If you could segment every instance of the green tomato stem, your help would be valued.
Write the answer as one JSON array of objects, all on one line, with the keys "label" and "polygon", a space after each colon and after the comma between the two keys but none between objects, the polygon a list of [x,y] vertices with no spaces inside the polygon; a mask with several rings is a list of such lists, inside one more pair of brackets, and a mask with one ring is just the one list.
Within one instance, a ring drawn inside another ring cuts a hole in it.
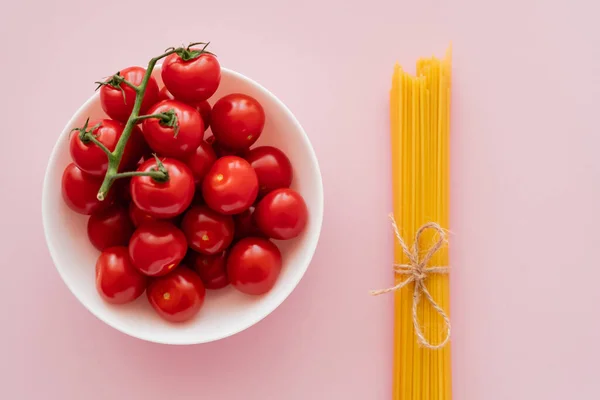
[{"label": "green tomato stem", "polygon": [[135,85],[129,81],[125,79],[122,79],[121,82],[125,84],[131,88],[135,91],[138,92],[140,90],[138,86]]},{"label": "green tomato stem", "polygon": [[127,178],[137,176],[148,176],[155,180],[159,182],[166,182],[168,179],[168,173],[164,171],[158,170],[153,170],[151,171],[131,171],[119,173],[115,174],[112,178],[114,180],[122,178]]},{"label": "green tomato stem", "polygon": [[[145,92],[153,70],[157,62],[163,58],[181,50],[179,49],[170,49],[161,55],[150,60],[144,76],[140,85],[136,87],[136,96],[134,105],[132,111],[114,151],[110,153],[108,169],[97,195],[98,200],[103,201],[111,187],[115,179],[119,178],[128,173],[123,173],[119,174],[118,171],[125,147],[131,135],[132,131],[138,120],[140,110]],[[151,171],[143,174],[150,176],[156,175],[159,179],[165,179],[164,173],[160,171]],[[155,174],[156,172],[162,175]],[[165,178],[168,180],[168,176]]]},{"label": "green tomato stem", "polygon": [[107,156],[110,163],[111,158],[113,158],[113,155],[109,149],[97,139],[94,135],[90,133],[85,135],[86,139],[90,141],[100,148]]}]

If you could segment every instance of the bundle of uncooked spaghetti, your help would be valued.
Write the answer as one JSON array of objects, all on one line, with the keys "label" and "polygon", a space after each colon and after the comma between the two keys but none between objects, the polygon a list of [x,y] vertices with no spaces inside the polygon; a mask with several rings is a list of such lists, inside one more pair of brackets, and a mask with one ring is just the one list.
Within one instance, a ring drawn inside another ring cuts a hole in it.
[{"label": "bundle of uncooked spaghetti", "polygon": [[451,400],[451,371],[449,301],[449,272],[446,230],[448,226],[449,196],[449,148],[451,81],[451,49],[444,59],[432,58],[420,59],[417,63],[416,75],[409,74],[397,64],[394,69],[390,98],[393,194],[394,211],[392,221],[396,238],[395,251],[395,286],[373,294],[395,293],[393,398],[405,400]]}]

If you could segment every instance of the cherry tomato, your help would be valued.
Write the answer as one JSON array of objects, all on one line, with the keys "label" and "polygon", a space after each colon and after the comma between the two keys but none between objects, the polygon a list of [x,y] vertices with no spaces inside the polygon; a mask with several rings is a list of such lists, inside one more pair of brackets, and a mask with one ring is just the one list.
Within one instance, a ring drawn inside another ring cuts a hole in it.
[{"label": "cherry tomato", "polygon": [[88,221],[87,231],[90,241],[98,250],[102,251],[107,248],[117,246],[126,246],[134,230],[134,226],[129,218],[128,211],[122,205],[114,205],[110,207],[92,214]]},{"label": "cherry tomato", "polygon": [[194,206],[185,213],[181,226],[186,237],[189,247],[198,252],[211,255],[219,253],[225,250],[232,242],[234,233],[234,222],[231,216],[219,214],[205,206]]},{"label": "cherry tomato", "polygon": [[246,210],[239,214],[233,216],[235,228],[234,231],[234,240],[238,240],[247,237],[251,236],[260,237],[264,235],[258,228],[255,223],[253,215],[255,210],[255,206],[251,206],[250,208]]},{"label": "cherry tomato", "polygon": [[186,160],[186,163],[190,168],[193,174],[196,185],[200,185],[211,167],[217,159],[217,157],[212,147],[206,142],[202,141],[194,152],[191,153]]},{"label": "cherry tomato", "polygon": [[149,276],[161,276],[166,274],[178,266],[185,256],[187,251],[187,244],[185,236],[181,230],[171,223],[166,221],[149,222],[137,228],[130,240],[129,245],[129,255],[134,266],[142,273]]},{"label": "cherry tomato", "polygon": [[[130,189],[132,200],[139,209],[159,219],[171,218],[183,213],[190,204],[194,196],[195,187],[191,170],[182,162],[174,159],[164,158],[162,162],[168,173],[168,180],[165,182],[160,182],[148,176],[135,176],[131,178]],[[158,169],[156,160],[152,159],[143,163],[138,169],[138,171],[152,171]]]},{"label": "cherry tomato", "polygon": [[[210,125],[211,107],[209,102],[205,100],[204,101],[198,102],[186,103],[192,106],[198,110],[202,118],[204,125],[204,130],[206,131]],[[158,101],[165,100],[175,100],[174,96],[170,93],[166,87],[163,87],[160,91],[158,97]]]},{"label": "cherry tomato", "polygon": [[[70,143],[70,154],[74,162],[80,169],[89,174],[100,177],[104,177],[108,167],[108,158],[102,149],[94,143],[90,141],[84,142],[81,138],[79,132],[76,131],[71,134]],[[96,139],[111,151],[113,151],[123,132],[124,126],[121,122],[108,119],[103,119],[89,122],[86,129],[90,130],[98,124],[100,125],[91,132],[96,138]],[[135,126],[126,145],[121,162],[120,170],[130,167],[133,167],[142,155],[143,149],[143,139],[141,131]]]},{"label": "cherry tomato", "polygon": [[261,146],[250,150],[246,155],[246,159],[254,169],[257,175],[259,183],[259,196],[262,197],[272,190],[280,188],[288,188],[291,184],[293,176],[292,166],[287,156],[280,150],[271,146]]},{"label": "cherry tomato", "polygon": [[102,252],[97,261],[96,266],[96,288],[101,297],[108,302],[114,304],[123,304],[131,302],[138,298],[142,294],[146,288],[147,278],[137,270],[133,266],[129,258],[127,248],[122,246],[107,248]]},{"label": "cherry tomato", "polygon": [[254,214],[254,218],[259,229],[266,235],[275,239],[290,239],[298,236],[304,229],[306,225],[308,217],[308,212],[307,207],[302,196],[292,189],[285,188],[275,190],[269,193],[258,203]]},{"label": "cherry tomato", "polygon": [[236,150],[242,150],[248,148],[257,141],[261,134],[265,123],[265,114],[261,105],[253,98],[247,95],[238,93],[234,93],[226,96],[218,100],[214,105],[211,114],[211,125],[212,131],[216,139],[225,147]]},{"label": "cherry tomato", "polygon": [[201,279],[198,275],[188,268],[182,265],[171,273],[161,277],[153,279],[148,286],[147,291],[147,296],[151,305],[158,314],[167,321],[174,322],[183,322],[191,319],[199,312],[204,303],[206,291]]},{"label": "cherry tomato", "polygon": [[187,50],[181,55],[176,53],[167,56],[162,66],[161,76],[165,85],[169,91],[177,99],[188,102],[197,102],[206,100],[212,96],[216,91],[219,85],[221,78],[221,70],[220,65],[216,57],[199,49],[190,49],[194,54]]},{"label": "cherry tomato", "polygon": [[236,156],[226,156],[217,160],[206,175],[202,185],[202,191],[204,199],[207,205],[214,210],[223,214],[233,214],[240,213],[247,209],[252,205],[258,194],[258,179],[254,170],[246,160]]},{"label": "cherry tomato", "polygon": [[235,288],[244,293],[254,295],[258,295],[266,293],[273,287],[280,273],[282,265],[282,261],[280,252],[276,245],[266,239],[250,237],[240,240],[230,251],[227,260],[227,273],[231,283]]},{"label": "cherry tomato", "polygon": [[109,190],[105,200],[101,201],[97,200],[97,194],[102,183],[102,179],[94,177],[85,173],[72,162],[65,168],[62,178],[62,195],[63,199],[69,208],[78,213],[88,215],[108,207],[114,202],[114,190]]},{"label": "cherry tomato", "polygon": [[143,121],[142,127],[146,141],[153,150],[162,156],[181,158],[185,157],[195,150],[202,141],[204,136],[204,125],[201,117],[199,113],[194,107],[175,100],[164,100],[151,107],[148,111],[148,115],[163,113],[173,109],[177,118],[177,128],[166,125],[158,118],[148,118]]},{"label": "cherry tomato", "polygon": [[[125,123],[130,117],[135,102],[136,92],[130,87],[124,83],[120,83],[120,88],[116,88],[110,85],[103,85],[100,89],[100,97],[102,108],[110,118]],[[145,113],[157,100],[159,91],[157,81],[152,77],[149,78],[140,110],[140,115]],[[142,67],[134,66],[122,70],[118,73],[128,81],[135,85],[140,85],[145,74],[146,70]]]},{"label": "cherry tomato", "polygon": [[192,252],[190,264],[193,269],[198,273],[204,284],[205,288],[210,289],[220,289],[226,287],[229,283],[229,281],[226,270],[226,262],[227,256],[225,251],[214,255],[208,255]]}]

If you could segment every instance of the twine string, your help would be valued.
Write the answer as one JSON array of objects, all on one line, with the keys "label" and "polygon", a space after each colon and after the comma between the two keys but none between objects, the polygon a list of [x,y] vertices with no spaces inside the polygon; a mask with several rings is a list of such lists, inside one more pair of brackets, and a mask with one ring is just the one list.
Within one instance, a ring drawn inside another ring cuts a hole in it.
[{"label": "twine string", "polygon": [[[444,245],[447,241],[445,231],[439,224],[432,222],[427,223],[421,226],[416,232],[413,245],[410,249],[400,234],[398,227],[393,215],[390,215],[392,225],[396,239],[409,262],[405,264],[394,264],[394,271],[400,275],[408,275],[408,278],[391,287],[383,289],[371,291],[371,295],[379,295],[396,291],[403,288],[414,281],[412,309],[412,318],[415,332],[419,344],[426,348],[435,350],[444,347],[450,339],[451,333],[451,323],[447,314],[434,299],[424,283],[429,274],[449,274],[449,266],[427,266],[432,258]],[[425,338],[421,325],[418,318],[418,306],[422,296],[425,298],[444,321],[445,334],[443,340],[437,344],[432,344],[429,340]],[[419,244],[421,236],[428,230],[434,230],[438,238],[432,246],[428,249],[423,257],[419,256],[420,251]]]}]

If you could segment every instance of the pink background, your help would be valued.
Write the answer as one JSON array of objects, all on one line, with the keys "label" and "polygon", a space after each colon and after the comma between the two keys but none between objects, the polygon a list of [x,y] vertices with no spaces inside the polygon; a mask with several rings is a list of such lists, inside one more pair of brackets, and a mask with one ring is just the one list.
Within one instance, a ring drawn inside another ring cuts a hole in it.
[{"label": "pink background", "polygon": [[[389,399],[391,390],[392,297],[371,298],[367,291],[391,283],[391,233],[386,216],[391,209],[387,109],[391,70],[395,61],[412,66],[418,56],[442,53],[451,39],[454,45],[454,92],[452,158],[452,293],[454,396],[456,400],[597,399],[600,325],[599,312],[600,173],[599,148],[600,42],[596,7],[592,1],[380,1],[314,0],[290,3],[282,1],[157,1],[47,2],[26,0],[12,3],[0,15],[3,84],[0,98],[4,144],[0,150],[3,168],[2,213],[2,328],[0,332],[0,397],[19,399],[261,399]],[[187,347],[170,347],[142,342],[124,335],[99,322],[76,301],[59,278],[43,241],[40,204],[43,172],[54,141],[72,114],[93,92],[93,82],[131,64],[143,64],[166,47],[197,40],[210,40],[223,65],[255,78],[287,103],[308,132],[322,165],[326,202],[322,239],[311,267],[295,292],[273,314],[249,330],[217,343]]]}]

